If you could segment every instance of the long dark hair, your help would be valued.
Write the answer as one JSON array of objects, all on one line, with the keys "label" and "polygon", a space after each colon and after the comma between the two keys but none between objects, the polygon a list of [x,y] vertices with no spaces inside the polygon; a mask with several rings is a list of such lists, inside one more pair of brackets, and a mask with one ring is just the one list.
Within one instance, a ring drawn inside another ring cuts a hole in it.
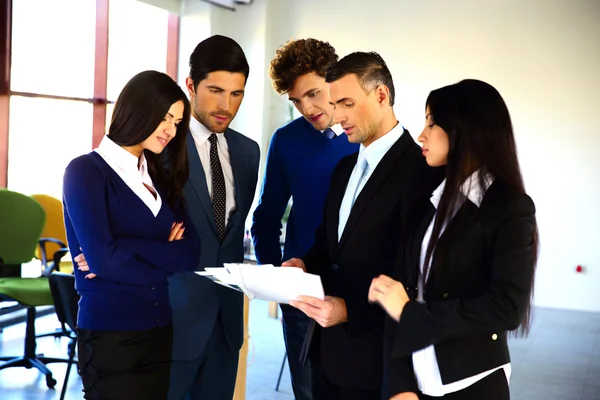
[{"label": "long dark hair", "polygon": [[[445,187],[437,210],[430,242],[427,248],[423,276],[427,277],[427,270],[430,263],[444,223],[458,204],[461,186],[472,173],[479,169],[479,183],[483,189],[487,186],[485,180],[490,175],[501,180],[516,194],[526,193],[518,159],[511,118],[507,107],[499,92],[492,86],[482,81],[470,79],[432,91],[429,95],[426,104],[435,124],[441,127],[447,133],[449,140],[449,151],[447,159]],[[519,336],[527,336],[531,325],[531,306],[534,284],[533,278],[531,284],[531,295],[520,326],[515,333]],[[536,225],[532,248],[537,262],[538,238]]]},{"label": "long dark hair", "polygon": [[189,177],[189,166],[187,157],[186,138],[189,129],[190,111],[190,104],[184,92],[171,77],[163,73],[155,71],[146,71],[139,73],[129,80],[117,98],[112,116],[108,137],[120,146],[133,146],[141,143],[152,134],[163,120],[172,105],[181,100],[184,105],[183,118],[177,128],[176,135],[169,141],[166,150],[167,161],[163,155],[155,154],[150,151],[144,151],[149,173],[154,183],[166,196],[167,203],[172,207],[177,206],[182,200],[182,190]]}]

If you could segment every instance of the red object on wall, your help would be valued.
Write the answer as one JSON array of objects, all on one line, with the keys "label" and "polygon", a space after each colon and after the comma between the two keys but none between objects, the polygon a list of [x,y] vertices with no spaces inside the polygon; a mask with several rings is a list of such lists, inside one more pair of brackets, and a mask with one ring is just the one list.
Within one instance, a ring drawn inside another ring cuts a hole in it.
[{"label": "red object on wall", "polygon": [[583,267],[580,265],[579,264],[576,268],[576,272],[579,273],[583,272]]}]

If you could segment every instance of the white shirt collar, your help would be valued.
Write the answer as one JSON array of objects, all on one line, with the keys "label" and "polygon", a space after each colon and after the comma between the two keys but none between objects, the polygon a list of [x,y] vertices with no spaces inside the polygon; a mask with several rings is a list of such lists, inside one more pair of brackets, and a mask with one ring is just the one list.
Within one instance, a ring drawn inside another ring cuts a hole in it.
[{"label": "white shirt collar", "polygon": [[[201,145],[214,133],[209,130],[201,123],[197,119],[192,116],[190,119],[190,131],[193,138],[197,145]],[[217,138],[220,143],[224,139],[224,135],[221,133],[216,133]]]},{"label": "white shirt collar", "polygon": [[370,144],[370,145],[366,147],[362,144],[360,145],[359,152],[359,157],[363,157],[367,160],[370,170],[374,170],[385,155],[401,136],[404,131],[402,125],[398,122],[394,128],[384,135]]},{"label": "white shirt collar", "polygon": [[[485,187],[481,187],[479,177],[480,179],[480,170],[477,170],[470,175],[461,186],[461,191],[462,195],[478,207],[480,207],[485,193],[494,181],[494,177],[489,174],[484,178]],[[445,186],[446,180],[444,180],[435,190],[432,194],[430,200],[436,209],[438,208]]]},{"label": "white shirt collar", "polygon": [[[340,124],[335,124],[329,127],[332,131],[333,131],[336,136],[338,136],[343,133],[344,133],[344,131]],[[323,130],[319,131],[322,133],[325,131]]]},{"label": "white shirt collar", "polygon": [[123,170],[127,172],[135,172],[147,169],[147,165],[145,157],[143,153],[139,159],[122,147],[117,144],[105,135],[102,139],[96,151],[102,155],[106,159],[110,159],[112,163],[116,165]]}]

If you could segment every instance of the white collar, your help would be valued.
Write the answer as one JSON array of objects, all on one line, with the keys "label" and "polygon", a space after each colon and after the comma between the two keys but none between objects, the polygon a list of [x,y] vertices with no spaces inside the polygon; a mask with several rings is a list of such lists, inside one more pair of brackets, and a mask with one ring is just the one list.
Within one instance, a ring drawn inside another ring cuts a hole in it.
[{"label": "white collar", "polygon": [[[478,207],[480,207],[485,193],[494,181],[494,177],[488,173],[484,180],[485,188],[481,187],[480,182],[480,170],[477,170],[470,175],[461,186],[460,190],[462,195]],[[435,190],[432,194],[430,200],[436,209],[438,208],[445,186],[446,180],[444,180]]]},{"label": "white collar", "polygon": [[111,163],[117,166],[126,172],[137,172],[143,169],[147,169],[147,164],[143,151],[139,159],[128,151],[114,142],[106,134],[102,139],[96,151],[101,154],[103,158],[111,160]]},{"label": "white collar", "polygon": [[381,160],[389,150],[396,142],[405,130],[399,122],[390,131],[379,138],[366,147],[362,144],[360,145],[359,152],[359,156],[363,156],[366,160],[371,170],[375,169]]},{"label": "white collar", "polygon": [[[334,133],[337,137],[338,136],[345,132],[339,123],[337,124],[335,124],[329,127]],[[325,131],[323,130],[319,131],[322,133]]]},{"label": "white collar", "polygon": [[[190,119],[190,131],[194,140],[197,145],[202,145],[213,133],[208,129],[193,116]],[[216,133],[217,139],[221,141],[225,139],[223,133]]]}]

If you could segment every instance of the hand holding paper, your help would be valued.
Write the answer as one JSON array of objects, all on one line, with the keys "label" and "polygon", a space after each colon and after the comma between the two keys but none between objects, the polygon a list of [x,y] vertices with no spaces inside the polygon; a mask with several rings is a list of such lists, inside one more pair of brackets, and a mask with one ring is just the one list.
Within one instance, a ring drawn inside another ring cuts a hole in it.
[{"label": "hand holding paper", "polygon": [[318,298],[307,296],[301,296],[296,300],[290,302],[290,305],[302,311],[310,318],[314,319],[318,324],[325,328],[335,326],[345,322],[347,322],[347,311],[345,301],[339,297],[326,296],[323,300]]}]

